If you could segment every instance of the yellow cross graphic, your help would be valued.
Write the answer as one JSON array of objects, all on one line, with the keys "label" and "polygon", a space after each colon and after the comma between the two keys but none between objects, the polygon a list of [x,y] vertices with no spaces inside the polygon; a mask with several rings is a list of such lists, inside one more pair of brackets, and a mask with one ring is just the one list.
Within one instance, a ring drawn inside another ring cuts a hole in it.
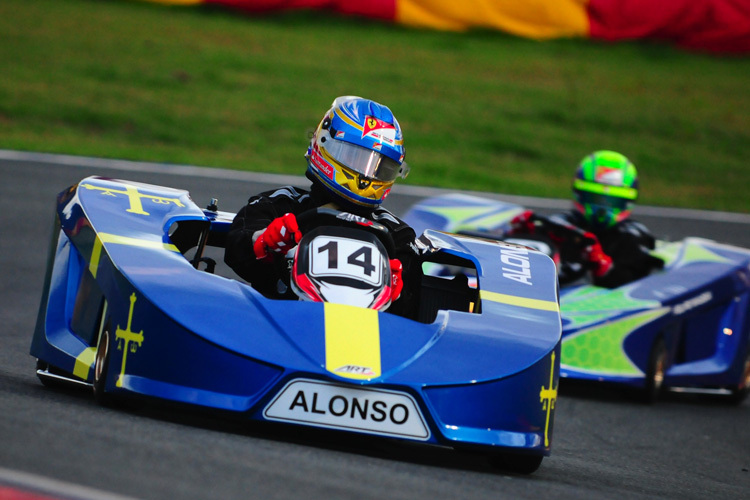
[{"label": "yellow cross graphic", "polygon": [[88,184],[81,184],[81,186],[89,190],[97,190],[102,191],[102,194],[108,196],[115,196],[118,194],[125,194],[129,199],[130,203],[130,207],[127,211],[131,213],[146,215],[151,215],[143,209],[142,199],[149,199],[153,202],[159,204],[166,204],[173,203],[180,208],[186,206],[181,203],[179,199],[175,198],[169,198],[151,195],[141,194],[136,187],[125,184],[123,190],[95,186]]},{"label": "yellow cross graphic", "polygon": [[129,344],[130,342],[134,342],[134,344],[130,346],[130,352],[136,352],[137,347],[141,346],[144,338],[142,329],[139,333],[131,332],[131,328],[134,306],[136,300],[136,296],[134,292],[130,297],[130,308],[128,317],[127,328],[123,331],[118,324],[116,331],[116,339],[122,339],[123,343],[121,347],[118,343],[118,349],[123,349],[123,354],[121,371],[116,382],[116,387],[122,387],[122,378],[125,372],[125,367]]},{"label": "yellow cross graphic", "polygon": [[542,386],[540,392],[540,401],[542,404],[542,410],[546,412],[545,437],[545,447],[549,446],[549,434],[548,436],[551,412],[554,408],[557,396],[557,387],[553,387],[555,352],[552,352],[551,359],[551,366],[549,387]]}]

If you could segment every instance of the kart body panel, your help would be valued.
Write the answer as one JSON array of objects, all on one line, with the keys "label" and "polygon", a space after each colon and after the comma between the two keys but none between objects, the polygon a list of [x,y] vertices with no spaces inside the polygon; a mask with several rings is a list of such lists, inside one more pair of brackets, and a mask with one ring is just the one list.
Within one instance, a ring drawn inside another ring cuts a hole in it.
[{"label": "kart body panel", "polygon": [[[249,420],[282,422],[449,446],[547,456],[551,448],[562,330],[554,263],[545,255],[513,245],[428,230],[422,237],[433,246],[429,258],[473,268],[479,287],[460,286],[445,278],[425,277],[420,321],[363,308],[339,304],[268,299],[240,280],[199,270],[204,246],[222,247],[234,214],[198,208],[185,190],[90,176],[59,194],[43,293],[30,353],[40,361],[40,378],[53,376],[92,385],[102,376],[106,394],[153,398],[239,414]],[[100,336],[109,335],[108,364],[96,360]],[[510,263],[505,274],[494,263],[503,257]],[[95,374],[104,365],[104,375]]]}]

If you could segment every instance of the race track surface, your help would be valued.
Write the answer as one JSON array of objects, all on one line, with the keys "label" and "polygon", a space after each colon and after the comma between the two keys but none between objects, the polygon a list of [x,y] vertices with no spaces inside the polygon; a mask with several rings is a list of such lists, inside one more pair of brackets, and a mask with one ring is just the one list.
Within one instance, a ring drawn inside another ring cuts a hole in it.
[{"label": "race track surface", "polygon": [[[60,391],[43,387],[35,375],[35,360],[28,355],[41,292],[56,193],[89,175],[101,175],[188,189],[199,206],[205,206],[211,197],[219,198],[221,210],[236,211],[251,194],[271,186],[228,176],[222,179],[192,176],[7,160],[0,160],[0,254],[2,294],[0,348],[0,485],[31,482],[58,481],[87,488],[65,498],[86,498],[92,487],[101,498],[123,496],[146,499],[368,499],[617,499],[664,498],[687,499],[750,499],[750,400],[737,408],[704,398],[670,396],[653,406],[643,405],[624,393],[612,389],[571,387],[562,380],[555,421],[553,453],[532,476],[518,476],[492,470],[481,458],[442,449],[400,445],[377,440],[271,426],[256,426],[168,408],[146,407],[131,411],[97,407],[88,391]],[[658,234],[673,240],[691,234],[750,247],[750,222],[729,222],[638,216]],[[417,198],[398,195],[398,185],[386,205],[399,214]]]}]

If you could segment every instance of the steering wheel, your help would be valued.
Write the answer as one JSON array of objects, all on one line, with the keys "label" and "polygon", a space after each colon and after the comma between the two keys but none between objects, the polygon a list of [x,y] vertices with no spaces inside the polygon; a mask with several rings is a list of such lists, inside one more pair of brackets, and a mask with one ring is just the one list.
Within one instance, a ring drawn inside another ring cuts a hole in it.
[{"label": "steering wheel", "polygon": [[560,275],[565,276],[566,282],[574,281],[584,276],[593,265],[586,258],[586,249],[596,243],[596,239],[584,230],[554,217],[549,217],[533,214],[533,220],[541,226],[542,230],[555,245],[558,250],[560,258]]},{"label": "steering wheel", "polygon": [[554,217],[549,217],[533,213],[532,220],[541,224],[542,228],[552,235],[555,239],[559,239],[583,247],[596,243],[594,239],[587,235],[586,231]]},{"label": "steering wheel", "polygon": [[303,235],[315,228],[323,226],[332,226],[347,227],[366,231],[375,235],[383,244],[390,258],[395,258],[396,248],[395,243],[392,235],[389,229],[384,225],[367,218],[350,213],[325,207],[318,207],[303,212],[296,217],[299,228]]}]

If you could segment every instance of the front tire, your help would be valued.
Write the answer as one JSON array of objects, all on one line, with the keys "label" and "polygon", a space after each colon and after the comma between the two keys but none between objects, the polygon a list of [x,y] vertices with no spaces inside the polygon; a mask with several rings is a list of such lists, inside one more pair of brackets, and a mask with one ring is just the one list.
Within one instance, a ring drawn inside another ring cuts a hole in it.
[{"label": "front tire", "polygon": [[732,392],[729,398],[730,403],[739,405],[747,398],[750,393],[750,349],[749,347],[745,359],[744,368],[739,381],[737,385],[731,389]]},{"label": "front tire", "polygon": [[498,469],[519,474],[527,475],[536,471],[540,466],[544,457],[541,455],[509,454],[494,454],[489,457],[489,461],[492,466]]}]

